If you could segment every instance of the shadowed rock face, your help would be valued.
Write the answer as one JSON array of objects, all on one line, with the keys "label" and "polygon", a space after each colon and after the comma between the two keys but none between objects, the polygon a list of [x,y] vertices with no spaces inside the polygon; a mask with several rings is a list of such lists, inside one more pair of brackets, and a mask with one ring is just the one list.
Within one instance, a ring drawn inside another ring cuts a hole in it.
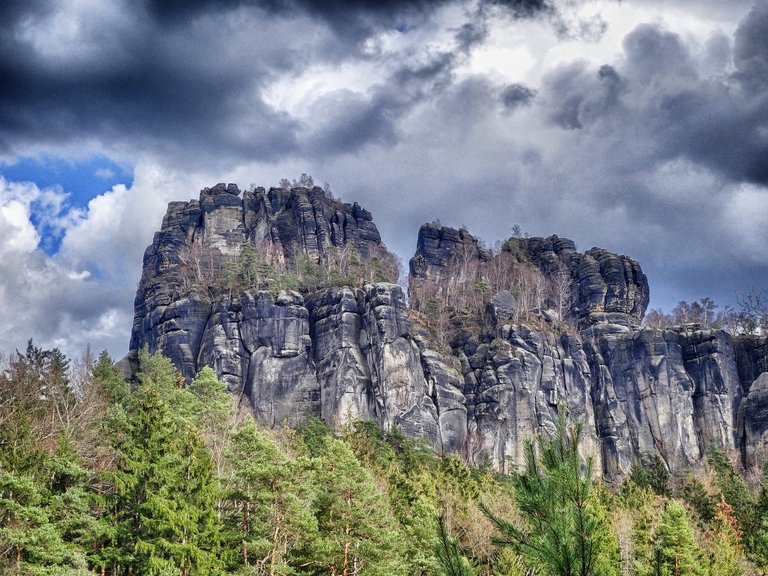
[{"label": "shadowed rock face", "polygon": [[[188,380],[205,365],[211,365],[233,394],[248,397],[257,418],[269,426],[292,425],[316,414],[335,427],[357,419],[373,420],[386,429],[397,427],[411,437],[423,437],[440,451],[461,453],[472,464],[490,463],[504,471],[523,464],[523,442],[536,433],[553,433],[560,406],[583,425],[583,446],[607,479],[618,480],[636,463],[659,455],[675,475],[700,465],[709,445],[717,445],[749,466],[760,464],[768,438],[768,367],[766,339],[733,339],[723,331],[655,330],[639,327],[649,299],[648,283],[637,261],[596,248],[580,254],[571,240],[556,237],[517,239],[505,247],[507,262],[537,269],[544,278],[557,279],[574,327],[566,329],[551,310],[536,310],[532,319],[518,320],[523,301],[514,285],[486,295],[483,320],[467,322],[457,315],[451,321],[449,343],[439,348],[433,333],[412,321],[402,289],[396,284],[368,281],[304,292],[244,286],[237,290],[219,291],[188,283],[190,248],[203,248],[205,257],[236,255],[244,243],[269,246],[289,267],[302,258],[320,260],[329,250],[350,246],[366,265],[373,266],[373,258],[390,259],[370,214],[356,204],[342,204],[325,196],[321,189],[257,189],[241,194],[236,186],[221,184],[201,192],[199,200],[170,203],[162,227],[145,253],[143,273],[136,297],[130,359],[144,345],[168,355]],[[456,276],[480,266],[492,268],[500,257],[484,247],[466,231],[425,224],[419,232],[416,254],[410,263],[411,289],[430,283],[454,289]],[[544,308],[556,298],[550,294],[542,301]]]}]

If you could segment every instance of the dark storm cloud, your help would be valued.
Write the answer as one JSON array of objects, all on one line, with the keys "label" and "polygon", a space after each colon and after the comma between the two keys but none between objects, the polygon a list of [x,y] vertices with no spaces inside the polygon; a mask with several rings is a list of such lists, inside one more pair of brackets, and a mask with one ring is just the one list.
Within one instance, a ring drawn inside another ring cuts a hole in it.
[{"label": "dark storm cloud", "polygon": [[555,13],[555,8],[553,3],[547,0],[488,0],[488,4],[503,7],[516,17],[521,18],[532,18],[547,13]]},{"label": "dark storm cloud", "polygon": [[[293,120],[271,109],[259,96],[260,86],[277,70],[290,70],[300,59],[288,48],[282,55],[252,42],[235,51],[224,27],[217,21],[196,23],[194,30],[167,30],[134,14],[123,16],[135,19],[122,26],[93,19],[82,22],[80,36],[69,45],[64,43],[52,50],[38,47],[37,42],[55,41],[58,25],[53,14],[30,12],[17,17],[25,22],[24,35],[16,28],[5,28],[2,33],[3,49],[0,56],[0,145],[10,150],[27,145],[61,145],[81,139],[96,139],[102,142],[133,141],[139,149],[156,148],[170,150],[181,147],[196,153],[206,148],[220,155],[272,158],[296,149]],[[243,39],[235,35],[231,41]]]},{"label": "dark storm cloud", "polygon": [[529,105],[535,97],[537,92],[534,90],[522,84],[517,83],[513,83],[504,88],[501,95],[502,102],[506,108],[511,109]]},{"label": "dark storm cloud", "polygon": [[392,145],[398,141],[397,122],[418,104],[450,84],[456,60],[454,53],[443,52],[435,55],[420,65],[404,65],[398,68],[382,83],[372,88],[365,94],[342,90],[318,98],[312,106],[310,117],[316,119],[307,129],[311,134],[302,148],[307,157],[320,157],[340,153],[352,153],[369,144]]},{"label": "dark storm cloud", "polygon": [[[653,24],[640,25],[624,39],[625,60],[615,67],[604,65],[596,71],[582,61],[563,66],[546,76],[542,90],[549,120],[562,128],[572,130],[589,128],[594,134],[617,142],[612,162],[625,162],[626,170],[635,170],[680,158],[685,158],[720,174],[729,181],[768,184],[768,91],[757,89],[768,71],[767,50],[764,39],[768,37],[768,9],[754,8],[745,19],[736,33],[737,69],[732,80],[723,76],[704,76],[699,71],[710,65],[706,60],[712,53],[705,51],[702,61],[696,60],[678,35]],[[621,111],[621,125],[613,122],[617,110]],[[723,51],[721,39],[717,37],[715,49]]]},{"label": "dark storm cloud", "polygon": [[457,31],[455,36],[458,44],[457,48],[460,52],[467,53],[475,46],[483,42],[488,37],[488,28],[485,22],[480,19],[474,22],[468,22],[462,25]]},{"label": "dark storm cloud", "polygon": [[6,0],[0,3],[0,28],[5,28],[9,29],[19,23],[19,21],[31,14],[38,14],[43,13],[48,10],[51,3],[51,0]]},{"label": "dark storm cloud", "polygon": [[547,95],[550,120],[562,128],[569,130],[581,129],[609,116],[621,106],[621,96],[626,91],[625,82],[614,68],[608,65],[603,65],[596,71],[588,67],[585,62],[576,62],[558,68],[546,76],[544,82],[544,89]]},{"label": "dark storm cloud", "polygon": [[734,59],[737,70],[735,74],[736,78],[746,90],[755,93],[768,88],[768,2],[763,2],[755,5],[746,17],[741,22],[736,33],[734,55]]},{"label": "dark storm cloud", "polygon": [[[110,18],[109,10],[77,15],[88,7],[73,7],[50,2],[4,2],[0,7],[0,149],[6,156],[38,150],[45,146],[66,147],[82,140],[133,155],[140,151],[171,155],[179,162],[255,160],[272,161],[302,154],[308,141],[317,155],[325,143],[329,152],[348,150],[366,142],[394,142],[395,122],[423,98],[451,82],[453,69],[473,48],[487,38],[487,14],[479,7],[454,33],[456,45],[417,64],[401,64],[361,99],[356,98],[349,117],[338,116],[341,125],[328,129],[326,135],[307,135],[307,126],[266,103],[263,92],[275,78],[298,77],[311,66],[390,57],[366,41],[382,30],[405,32],[428,21],[446,1],[420,0],[264,0],[148,0],[142,4],[112,3],[111,10],[124,11]],[[550,3],[518,0],[492,3],[522,18],[550,11]],[[66,36],[71,30],[71,19],[76,19],[76,36]]]},{"label": "dark storm cloud", "polygon": [[332,29],[337,36],[356,42],[363,40],[378,30],[389,28],[406,29],[424,21],[438,8],[452,0],[251,0],[195,0],[188,2],[184,0],[148,0],[149,12],[164,23],[179,25],[214,12],[241,9],[256,9],[269,16],[291,17],[297,15],[304,15],[310,18],[321,20]]},{"label": "dark storm cloud", "polygon": [[676,77],[681,80],[694,79],[696,74],[688,49],[677,34],[665,30],[654,24],[643,24],[634,29],[624,40],[624,48],[626,55],[626,71],[634,80],[643,83],[648,82],[656,76]]},{"label": "dark storm cloud", "polygon": [[[518,18],[531,18],[550,12],[552,8],[548,2],[526,1],[519,0],[511,2],[483,2],[463,25],[454,30],[454,45],[451,49],[437,52],[414,63],[404,63],[370,89],[365,95],[341,91],[322,97],[314,104],[311,118],[317,118],[302,149],[304,154],[314,158],[336,153],[351,153],[368,144],[393,145],[399,141],[397,124],[420,103],[443,93],[454,85],[454,70],[467,59],[474,48],[488,38],[488,22],[494,15],[485,8],[498,5]],[[501,97],[507,108],[529,104],[536,92],[522,85],[511,85]],[[473,104],[468,101],[466,106],[457,112],[457,121],[466,117]],[[400,4],[394,2],[388,7],[393,10]]]},{"label": "dark storm cloud", "polygon": [[340,153],[352,153],[369,144],[393,145],[399,141],[397,123],[419,104],[439,94],[452,85],[454,69],[468,54],[474,41],[466,38],[462,27],[455,36],[456,48],[450,51],[437,52],[416,63],[405,63],[395,68],[389,76],[363,94],[342,90],[321,97],[313,104],[310,117],[316,119],[307,129],[310,133],[302,149],[307,156],[319,157]]},{"label": "dark storm cloud", "polygon": [[382,91],[372,98],[368,99],[361,95],[348,91],[339,91],[321,97],[313,104],[311,115],[321,119],[311,127],[313,133],[304,147],[305,154],[310,157],[320,157],[337,154],[359,151],[361,147],[370,144],[390,145],[397,141],[395,121],[410,103],[387,91]]}]

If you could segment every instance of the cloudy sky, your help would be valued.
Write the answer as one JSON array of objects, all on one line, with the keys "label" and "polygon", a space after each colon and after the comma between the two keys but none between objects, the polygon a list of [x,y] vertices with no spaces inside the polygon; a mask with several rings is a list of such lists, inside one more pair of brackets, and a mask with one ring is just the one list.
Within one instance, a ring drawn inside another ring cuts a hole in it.
[{"label": "cloudy sky", "polygon": [[652,306],[670,310],[678,300],[708,296],[723,304],[735,302],[735,291],[768,285],[768,0],[461,0],[457,1],[273,0],[6,0],[0,4],[0,351],[23,348],[28,337],[77,357],[87,343],[118,358],[126,352],[143,250],[159,227],[168,201],[196,198],[201,188],[220,182],[269,186],[307,171],[346,201],[357,201],[372,211],[386,243],[406,261],[413,253],[419,224],[437,219],[450,226],[464,225],[489,244],[509,236],[515,223],[531,235],[556,234],[574,239],[581,251],[597,245],[639,259],[651,282]]}]

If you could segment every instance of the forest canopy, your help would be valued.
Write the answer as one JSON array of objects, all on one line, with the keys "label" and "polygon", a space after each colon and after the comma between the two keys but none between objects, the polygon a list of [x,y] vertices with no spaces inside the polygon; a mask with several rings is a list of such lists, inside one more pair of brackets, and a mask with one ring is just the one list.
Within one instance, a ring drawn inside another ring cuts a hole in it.
[{"label": "forest canopy", "polygon": [[702,474],[671,479],[662,460],[636,466],[620,486],[608,485],[595,478],[588,461],[579,456],[579,426],[567,426],[562,412],[556,436],[531,438],[526,446],[526,467],[505,477],[488,468],[469,468],[456,454],[441,455],[396,430],[381,431],[370,422],[357,422],[335,434],[322,422],[309,418],[300,429],[269,430],[255,422],[248,407],[239,407],[210,368],[204,368],[187,387],[167,357],[142,351],[138,381],[131,389],[105,352],[96,357],[89,350],[73,362],[56,349],[42,350],[29,341],[27,349],[4,358],[0,386],[0,573],[11,575],[145,574],[150,575],[280,574],[309,575],[603,575],[700,574],[709,576],[751,574],[768,566],[768,477],[744,479],[723,453],[713,450]]}]

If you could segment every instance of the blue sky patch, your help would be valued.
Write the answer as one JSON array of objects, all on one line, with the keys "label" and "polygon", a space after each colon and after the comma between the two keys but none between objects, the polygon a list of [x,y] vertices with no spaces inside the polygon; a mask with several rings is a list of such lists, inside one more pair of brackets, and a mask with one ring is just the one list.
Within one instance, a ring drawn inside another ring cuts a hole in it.
[{"label": "blue sky patch", "polygon": [[124,184],[129,188],[133,180],[132,169],[117,163],[103,155],[96,155],[84,160],[72,160],[53,155],[45,155],[40,157],[22,157],[12,164],[0,164],[0,175],[11,181],[23,181],[34,182],[40,188],[59,186],[68,194],[71,205],[84,208],[92,198],[109,190],[116,184]]},{"label": "blue sky patch", "polygon": [[92,198],[112,189],[115,184],[123,184],[130,188],[133,181],[132,169],[117,163],[103,155],[97,155],[81,160],[73,160],[53,155],[44,155],[40,157],[24,157],[11,164],[0,163],[0,175],[8,181],[31,182],[41,189],[59,186],[68,196],[60,214],[50,214],[50,206],[44,206],[34,201],[31,206],[31,220],[41,237],[40,248],[50,255],[58,252],[64,231],[51,224],[51,220],[64,215],[72,209],[84,209]]}]

